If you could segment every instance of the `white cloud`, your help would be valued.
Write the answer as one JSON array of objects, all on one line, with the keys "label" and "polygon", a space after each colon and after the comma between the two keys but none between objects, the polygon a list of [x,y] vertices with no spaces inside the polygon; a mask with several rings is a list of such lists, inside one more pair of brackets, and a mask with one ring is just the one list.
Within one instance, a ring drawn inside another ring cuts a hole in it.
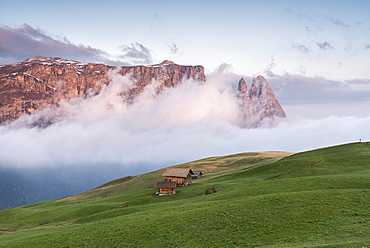
[{"label": "white cloud", "polygon": [[168,46],[170,50],[171,54],[177,54],[179,49],[178,48],[177,46],[173,41],[171,45],[168,45]]},{"label": "white cloud", "polygon": [[[328,116],[317,119],[310,119],[299,117],[297,112],[286,119],[276,122],[274,126],[251,129],[243,129],[235,125],[238,117],[234,90],[238,81],[238,76],[228,72],[226,65],[209,76],[206,84],[187,81],[175,88],[170,88],[155,96],[157,86],[155,82],[146,88],[143,94],[131,105],[127,105],[122,98],[122,93],[130,89],[132,82],[126,77],[115,75],[112,83],[97,96],[83,101],[74,99],[70,102],[62,102],[60,114],[64,113],[62,120],[46,128],[28,128],[25,124],[29,115],[9,126],[0,126],[0,138],[2,145],[0,152],[0,164],[3,166],[25,168],[48,167],[53,166],[67,169],[71,166],[81,166],[85,168],[100,166],[123,174],[118,176],[137,174],[175,164],[211,156],[229,154],[241,152],[277,150],[282,151],[300,151],[347,142],[370,139],[367,132],[370,117],[366,115],[361,117],[345,116]],[[317,83],[317,88],[322,86],[314,79],[302,77],[299,85]],[[301,114],[309,110],[312,105],[302,106]],[[291,78],[291,84],[298,78]],[[49,114],[47,109],[43,114]]]},{"label": "white cloud", "polygon": [[121,46],[121,49],[123,53],[124,54],[119,57],[122,59],[126,60],[131,64],[151,64],[153,61],[151,53],[151,51],[141,43],[135,42],[136,43],[132,43],[129,45],[125,45]]},{"label": "white cloud", "polygon": [[152,119],[158,112],[148,116],[138,116],[132,113],[117,115],[85,124],[75,121],[55,124],[45,129],[27,128],[12,129],[8,127],[0,127],[0,133],[2,148],[0,152],[0,162],[3,166],[18,167],[64,167],[68,170],[69,166],[86,166],[87,170],[89,166],[106,165],[131,175],[165,167],[166,166],[211,156],[256,151],[300,151],[347,142],[369,139],[368,128],[370,117],[342,117],[334,116],[321,119],[287,119],[270,128],[242,129],[214,116],[210,116],[190,121],[186,116],[182,119],[174,120],[174,115],[166,122],[158,118],[163,118],[164,114],[160,115],[157,119]]},{"label": "white cloud", "polygon": [[304,45],[296,43],[295,42],[292,46],[303,53],[308,53],[312,51]]},{"label": "white cloud", "polygon": [[346,24],[340,19],[332,17],[328,19],[333,23],[333,24],[347,28],[350,28],[350,25]]},{"label": "white cloud", "polygon": [[323,42],[318,42],[316,43],[320,49],[325,50],[332,49],[334,48],[331,43],[330,43],[327,41]]}]

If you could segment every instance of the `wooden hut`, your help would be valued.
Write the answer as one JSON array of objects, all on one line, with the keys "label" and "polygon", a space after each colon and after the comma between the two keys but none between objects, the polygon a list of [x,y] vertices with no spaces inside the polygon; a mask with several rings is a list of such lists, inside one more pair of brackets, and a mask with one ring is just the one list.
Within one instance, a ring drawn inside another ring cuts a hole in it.
[{"label": "wooden hut", "polygon": [[156,193],[159,195],[171,195],[176,194],[176,189],[177,183],[175,182],[156,182],[154,186],[154,187],[159,189],[160,190]]},{"label": "wooden hut", "polygon": [[163,177],[164,175],[166,183],[167,182],[176,182],[179,187],[185,186],[192,182],[192,175],[194,175],[193,171],[189,168],[166,168],[162,174]]}]

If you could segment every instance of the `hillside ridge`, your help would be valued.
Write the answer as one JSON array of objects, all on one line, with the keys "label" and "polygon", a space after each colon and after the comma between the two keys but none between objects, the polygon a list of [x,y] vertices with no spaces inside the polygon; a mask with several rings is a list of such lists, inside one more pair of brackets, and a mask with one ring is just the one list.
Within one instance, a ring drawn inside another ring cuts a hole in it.
[{"label": "hillside ridge", "polygon": [[[221,175],[231,170],[248,168],[254,166],[264,163],[273,161],[294,154],[290,152],[250,152],[246,153],[237,154],[207,158],[183,164],[172,166],[170,167],[179,168],[189,167],[196,171],[201,171],[205,174],[213,173],[217,175]],[[152,188],[155,182],[162,179],[160,175],[161,175],[165,168],[163,168],[158,170],[135,176],[128,176],[111,181],[106,183],[91,190],[78,194],[65,197],[58,200],[59,201],[72,201],[82,199],[87,199],[105,197],[109,195],[112,195],[131,190],[150,188]],[[220,166],[223,162],[224,166]]]},{"label": "hillside ridge", "polygon": [[[294,154],[277,154],[259,153],[239,154],[222,157],[209,158],[175,166],[201,168],[209,172],[189,186],[178,189],[176,194],[171,196],[155,196],[156,188],[138,185],[134,180],[155,182],[160,171],[122,179],[122,183],[134,188],[118,192],[116,187],[112,192],[110,186],[118,185],[119,181],[106,184],[100,190],[105,187],[108,191],[103,194],[81,195],[74,199],[52,200],[0,211],[0,247],[130,247],[168,247],[172,246],[191,247],[360,247],[366,247],[370,242],[370,196],[369,176],[370,172],[370,153],[369,144],[357,142],[312,150]],[[207,195],[207,189],[215,189],[215,193]]]}]

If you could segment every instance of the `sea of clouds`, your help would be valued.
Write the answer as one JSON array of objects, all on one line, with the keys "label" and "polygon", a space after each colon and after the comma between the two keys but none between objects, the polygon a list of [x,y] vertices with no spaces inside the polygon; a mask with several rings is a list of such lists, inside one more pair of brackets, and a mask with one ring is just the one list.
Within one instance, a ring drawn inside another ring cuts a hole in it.
[{"label": "sea of clouds", "polygon": [[[98,168],[104,180],[139,174],[173,165],[207,157],[254,151],[282,151],[297,152],[349,142],[369,139],[368,129],[370,121],[370,116],[332,115],[322,116],[318,118],[308,118],[303,115],[312,110],[306,105],[286,105],[288,117],[256,128],[247,129],[239,127],[238,100],[235,95],[235,88],[240,77],[221,67],[219,70],[209,75],[206,83],[186,81],[174,88],[166,89],[157,94],[159,84],[153,81],[133,103],[127,104],[125,97],[134,84],[128,77],[111,72],[112,83],[102,89],[99,95],[85,99],[73,99],[61,101],[59,109],[47,109],[38,114],[30,116],[26,115],[9,125],[0,126],[0,164],[2,168],[33,169],[52,168],[65,169],[78,168],[80,172]],[[52,116],[56,122],[48,127],[35,127],[30,125],[36,118]],[[302,112],[297,110],[302,106]]]}]

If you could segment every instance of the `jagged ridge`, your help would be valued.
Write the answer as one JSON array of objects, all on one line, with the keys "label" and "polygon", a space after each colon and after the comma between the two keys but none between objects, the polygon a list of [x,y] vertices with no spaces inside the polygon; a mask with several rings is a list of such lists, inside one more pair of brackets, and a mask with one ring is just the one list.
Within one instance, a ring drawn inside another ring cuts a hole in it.
[{"label": "jagged ridge", "polygon": [[[92,63],[84,63],[52,57],[44,57],[38,56],[18,63],[0,66],[0,123],[6,123],[15,120],[25,113],[30,114],[38,112],[51,105],[57,106],[60,100],[75,97],[85,98],[89,96],[99,94],[103,85],[108,85],[111,79],[107,73],[111,70],[115,70],[122,75],[129,75],[135,83],[126,97],[126,101],[131,101],[144,90],[144,88],[154,80],[159,82],[158,92],[166,88],[174,87],[179,84],[185,79],[190,79],[200,82],[206,82],[203,65],[189,66],[179,65],[171,61],[166,60],[159,64],[147,66],[142,65],[117,67]],[[243,77],[239,82],[236,94],[239,98],[240,112],[240,121],[239,126],[246,127],[257,127],[263,119],[269,119],[282,118],[286,116],[284,111],[275,96],[271,88],[262,76],[255,77],[249,90]]]},{"label": "jagged ridge", "polygon": [[131,78],[136,82],[135,87],[131,90],[129,98],[133,98],[142,92],[145,86],[149,84],[153,78],[160,83],[159,89],[176,86],[184,79],[193,79],[199,81],[205,81],[204,68],[201,66],[182,66],[169,61],[165,61],[160,64],[151,66],[131,66],[115,67],[102,64],[86,63],[82,63],[75,61],[66,60],[59,58],[38,56],[21,62],[0,67],[0,123],[12,121],[18,118],[24,113],[30,114],[42,109],[51,104],[56,104],[61,98],[80,97],[86,97],[92,90],[96,95],[100,92],[102,85],[109,84],[110,80],[107,74],[108,70],[118,69],[118,73],[122,75],[130,74]]},{"label": "jagged ridge", "polygon": [[253,78],[251,87],[249,90],[244,79],[245,78],[241,78],[238,84],[237,96],[240,100],[240,106],[241,110],[240,113],[242,116],[242,121],[241,125],[245,127],[254,127],[259,125],[262,120],[267,118],[270,119],[282,118],[287,117],[283,109],[277,99],[272,89],[269,85],[266,80],[263,76],[258,76],[255,78]]}]

